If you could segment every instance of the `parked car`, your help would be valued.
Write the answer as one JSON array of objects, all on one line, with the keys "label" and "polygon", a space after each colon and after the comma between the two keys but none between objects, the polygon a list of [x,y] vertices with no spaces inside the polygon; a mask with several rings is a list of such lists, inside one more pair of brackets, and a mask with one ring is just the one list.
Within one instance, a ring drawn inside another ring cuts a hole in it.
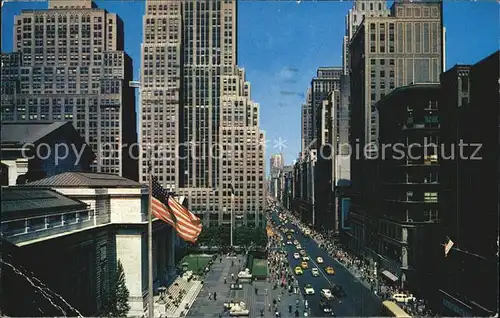
[{"label": "parked car", "polygon": [[323,262],[323,258],[321,257],[317,257],[316,261],[318,262],[316,263],[322,264]]},{"label": "parked car", "polygon": [[320,275],[318,268],[312,268],[311,272],[312,276],[316,277]]}]

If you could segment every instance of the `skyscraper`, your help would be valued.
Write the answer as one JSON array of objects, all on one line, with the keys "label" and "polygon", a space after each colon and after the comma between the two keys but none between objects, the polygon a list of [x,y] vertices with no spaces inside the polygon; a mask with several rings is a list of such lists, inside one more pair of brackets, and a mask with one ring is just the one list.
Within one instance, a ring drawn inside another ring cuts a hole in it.
[{"label": "skyscraper", "polygon": [[[243,216],[237,220],[245,221],[252,219],[257,223],[256,215],[264,209],[264,134],[259,129],[259,105],[250,100],[250,83],[245,80],[244,70],[237,67],[236,31],[237,3],[229,0],[209,1],[185,1],[147,0],[144,21],[144,42],[142,47],[141,102],[141,181],[147,181],[148,147],[153,145],[153,172],[165,187],[186,195],[191,209],[207,224],[221,224],[229,221],[232,209]],[[236,194],[233,203],[231,199],[230,184],[234,187]]]},{"label": "skyscraper", "polygon": [[[380,155],[380,150],[386,145],[379,145],[378,128],[378,117],[373,105],[397,88],[413,83],[437,83],[442,70],[443,50],[442,25],[442,2],[437,0],[415,2],[397,1],[392,5],[389,16],[365,16],[363,21],[354,34],[349,44],[350,88],[351,103],[350,105],[351,149],[357,149],[351,156],[352,203],[350,213],[351,235],[351,248],[358,253],[374,260],[378,258],[378,254],[373,252],[379,250],[379,220],[374,202],[380,197],[380,190],[375,182],[378,169],[375,155]],[[375,147],[364,147],[369,144],[378,146],[378,153]],[[395,233],[402,233],[402,228],[398,227]]]},{"label": "skyscraper", "polygon": [[132,61],[124,51],[123,23],[117,15],[98,8],[90,0],[74,1],[59,1],[51,0],[48,10],[24,10],[14,20],[14,52],[2,54],[2,90],[2,101],[1,116],[3,121],[21,120],[36,121],[57,121],[62,120],[71,121],[96,154],[97,158],[92,168],[96,171],[112,173],[135,180],[137,179],[137,162],[133,157],[133,148],[129,147],[137,141],[134,91],[129,86],[129,82],[132,78]]},{"label": "skyscraper", "polygon": [[311,81],[311,96],[312,118],[312,135],[316,140],[313,147],[316,148],[321,144],[322,135],[324,130],[322,119],[324,116],[322,115],[323,101],[328,98],[329,93],[335,90],[338,90],[340,86],[340,77],[343,71],[338,67],[319,67],[316,76]]},{"label": "skyscraper", "polygon": [[271,171],[274,169],[282,169],[284,165],[284,160],[282,152],[277,154],[275,154],[271,155],[270,162],[270,167]]},{"label": "skyscraper", "polygon": [[378,0],[374,1],[366,0],[355,0],[351,9],[349,9],[345,22],[345,26],[346,30],[345,35],[343,38],[343,49],[342,53],[343,63],[343,67],[342,65],[344,75],[349,75],[349,43],[354,35],[357,29],[362,22],[365,15],[373,17],[382,16],[389,16],[390,12],[387,8],[386,0]]},{"label": "skyscraper", "polygon": [[311,95],[311,90],[309,87],[306,97],[306,101],[303,105],[302,103],[301,112],[301,157],[305,156],[304,155],[311,146],[312,141],[314,140],[312,120],[313,120],[313,113]]},{"label": "skyscraper", "polygon": [[361,121],[353,120],[353,137],[358,138],[361,145],[377,141],[377,129],[378,125],[376,112],[371,110],[376,102],[397,87],[414,83],[437,82],[442,71],[443,56],[442,17],[442,4],[440,0],[412,2],[394,2],[389,16],[365,16],[362,24],[358,26],[350,42],[349,51],[351,91],[351,110],[354,116],[359,116]]}]

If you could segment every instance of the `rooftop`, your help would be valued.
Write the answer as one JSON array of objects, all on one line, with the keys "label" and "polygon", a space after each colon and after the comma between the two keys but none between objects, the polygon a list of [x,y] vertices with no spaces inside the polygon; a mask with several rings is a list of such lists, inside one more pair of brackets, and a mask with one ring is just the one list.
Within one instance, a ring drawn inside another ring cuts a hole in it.
[{"label": "rooftop", "polygon": [[377,102],[374,107],[378,108],[380,107],[388,101],[402,93],[408,91],[412,91],[426,89],[439,89],[440,87],[440,83],[411,83],[410,85],[397,87],[384,97]]},{"label": "rooftop", "polygon": [[137,188],[141,188],[143,185],[137,182],[117,175],[105,173],[83,172],[65,172],[56,175],[28,183],[24,186],[31,187],[76,187],[99,188],[117,188],[122,187],[131,188],[129,187]]},{"label": "rooftop", "polygon": [[3,187],[1,193],[1,201],[2,219],[4,220],[30,216],[41,213],[54,212],[71,209],[87,209],[87,204],[78,200],[70,198],[50,189],[38,189],[19,187]]},{"label": "rooftop", "polygon": [[19,144],[34,143],[51,133],[59,129],[65,125],[73,125],[69,122],[63,121],[50,122],[52,121],[13,121],[11,122],[4,122],[1,126],[1,143],[14,143]]}]

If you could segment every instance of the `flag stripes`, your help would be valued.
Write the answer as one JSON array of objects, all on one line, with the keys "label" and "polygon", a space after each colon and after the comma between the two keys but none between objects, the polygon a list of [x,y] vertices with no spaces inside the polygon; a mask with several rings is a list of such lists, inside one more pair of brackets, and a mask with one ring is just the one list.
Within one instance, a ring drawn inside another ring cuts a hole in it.
[{"label": "flag stripes", "polygon": [[195,243],[202,230],[202,225],[200,219],[198,218],[185,207],[178,202],[157,182],[156,178],[153,177],[152,184],[152,202],[151,211],[152,215],[171,225],[176,231],[179,237],[186,241]]}]

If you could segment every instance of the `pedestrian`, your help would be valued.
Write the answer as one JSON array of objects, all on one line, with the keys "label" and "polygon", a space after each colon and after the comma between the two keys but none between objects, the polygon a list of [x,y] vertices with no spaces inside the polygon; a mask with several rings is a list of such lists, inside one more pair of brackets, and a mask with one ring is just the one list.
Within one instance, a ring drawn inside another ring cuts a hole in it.
[{"label": "pedestrian", "polygon": [[224,284],[228,283],[227,282],[227,280],[225,276],[224,278]]},{"label": "pedestrian", "polygon": [[258,293],[258,288],[255,288],[255,295],[259,294]]},{"label": "pedestrian", "polygon": [[217,294],[218,293],[214,292],[214,301],[218,300],[217,299]]},{"label": "pedestrian", "polygon": [[209,292],[208,295],[208,299],[211,300],[212,299],[211,295],[212,296],[211,292]]}]

